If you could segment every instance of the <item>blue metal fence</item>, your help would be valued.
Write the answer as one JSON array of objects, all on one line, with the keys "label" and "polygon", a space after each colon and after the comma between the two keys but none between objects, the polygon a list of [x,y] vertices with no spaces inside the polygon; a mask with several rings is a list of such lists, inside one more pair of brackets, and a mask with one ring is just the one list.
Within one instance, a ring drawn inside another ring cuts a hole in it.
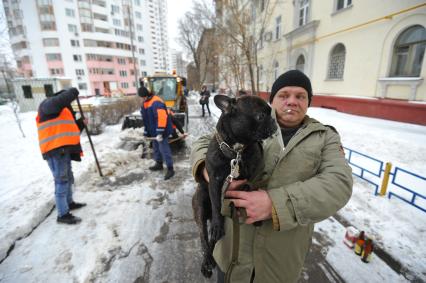
[{"label": "blue metal fence", "polygon": [[[392,180],[388,190],[388,196],[389,200],[393,196],[425,212],[426,212],[426,185],[426,178],[424,177],[399,167],[395,167],[390,174],[392,176]],[[351,149],[345,147],[345,156],[348,162],[351,166],[353,170],[353,175],[354,175],[364,180],[373,186],[375,195],[379,195],[379,187],[382,182],[385,169],[385,162]]]},{"label": "blue metal fence", "polygon": [[[344,147],[346,156],[345,156],[348,161],[348,163],[352,166],[353,170],[353,174],[364,180],[374,186],[375,190],[375,195],[378,195],[379,184],[374,180],[370,177],[370,174],[379,178],[381,178],[384,171],[384,162],[364,154],[354,150]],[[362,162],[367,160],[367,164],[373,164],[373,166],[365,166],[366,162]]]},{"label": "blue metal fence", "polygon": [[[403,179],[404,181],[403,173],[410,178],[413,178],[420,183],[424,185],[426,184],[426,178],[406,170],[399,167],[395,167],[395,172],[394,170],[393,177],[391,183],[397,187],[402,191],[399,193],[395,191],[391,191],[387,194],[389,199],[394,196],[408,203],[425,212],[426,212],[426,208],[419,205],[419,203],[426,204],[426,196],[419,193],[416,188],[412,188],[406,187],[409,185],[404,185]],[[397,177],[402,176],[399,178]]]}]

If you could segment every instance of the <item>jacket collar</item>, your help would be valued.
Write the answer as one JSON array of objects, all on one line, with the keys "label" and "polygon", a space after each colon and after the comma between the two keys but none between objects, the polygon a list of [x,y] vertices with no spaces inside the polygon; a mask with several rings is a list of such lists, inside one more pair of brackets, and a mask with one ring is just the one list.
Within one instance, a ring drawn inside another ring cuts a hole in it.
[{"label": "jacket collar", "polygon": [[284,146],[284,144],[281,133],[280,126],[277,121],[275,111],[272,111],[272,117],[276,120],[277,126],[277,130],[274,134],[267,142],[271,142],[274,140],[279,143],[281,150],[279,157],[279,160],[286,155],[290,151],[302,140],[307,136],[313,132],[320,131],[325,131],[326,127],[315,119],[312,118],[307,115],[305,115],[302,125],[297,132],[296,132],[287,145],[287,147]]},{"label": "jacket collar", "polygon": [[302,123],[302,125],[299,129],[290,140],[286,147],[284,153],[283,157],[284,156],[295,147],[298,143],[304,139],[309,135],[314,132],[321,131],[325,131],[326,129],[324,125],[323,125],[315,119],[311,118],[307,115],[305,115],[305,117]]}]

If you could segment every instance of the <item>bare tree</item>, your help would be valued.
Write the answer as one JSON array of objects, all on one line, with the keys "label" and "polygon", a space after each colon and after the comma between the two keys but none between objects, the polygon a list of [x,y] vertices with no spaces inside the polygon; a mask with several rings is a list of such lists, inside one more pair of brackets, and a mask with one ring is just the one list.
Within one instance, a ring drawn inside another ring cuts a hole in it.
[{"label": "bare tree", "polygon": [[195,69],[199,76],[198,86],[200,86],[204,83],[206,76],[207,69],[202,67],[203,63],[207,65],[211,62],[211,56],[213,56],[213,46],[209,44],[204,44],[201,46],[199,45],[205,31],[209,28],[208,24],[199,12],[194,11],[192,12],[186,12],[183,18],[179,20],[178,26],[178,30],[179,34],[178,41],[184,48],[186,52],[192,59],[194,63]]},{"label": "bare tree", "polygon": [[[8,29],[5,25],[1,25],[0,32],[0,70],[2,78],[5,84],[6,94],[2,96],[10,101],[10,104],[13,111],[19,128],[23,136],[25,139],[25,135],[21,125],[21,122],[19,116],[19,105],[13,90],[12,86],[12,79],[15,77],[16,71],[13,65],[14,56],[10,49],[10,42],[8,33]],[[0,23],[6,24],[5,16],[3,13],[3,9],[0,12]]]},{"label": "bare tree", "polygon": [[[216,1],[216,12],[212,13],[205,1],[201,0],[195,4],[195,10],[211,22],[217,31],[218,37],[223,41],[222,45],[229,48],[237,48],[238,52],[238,57],[232,55],[232,50],[225,49],[221,54],[225,58],[222,58],[224,65],[232,65],[233,76],[241,81],[235,85],[239,87],[243,86],[245,81],[244,74],[248,72],[251,90],[254,95],[258,92],[259,78],[259,72],[257,60],[257,50],[259,45],[263,39],[263,32],[267,24],[273,9],[277,1],[263,1],[262,11],[258,13],[258,6],[259,1],[242,1],[240,0]],[[269,3],[274,2],[274,6]]]}]

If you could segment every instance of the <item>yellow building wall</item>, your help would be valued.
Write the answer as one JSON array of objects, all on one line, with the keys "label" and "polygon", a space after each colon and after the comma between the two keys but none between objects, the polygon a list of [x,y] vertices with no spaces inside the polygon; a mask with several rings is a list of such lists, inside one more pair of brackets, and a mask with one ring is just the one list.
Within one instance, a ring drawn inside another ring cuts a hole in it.
[{"label": "yellow building wall", "polygon": [[[282,38],[268,43],[258,52],[258,62],[264,66],[264,79],[260,87],[261,91],[270,90],[274,80],[273,61],[278,60],[280,64],[279,73],[294,68],[294,62],[299,54],[305,54],[305,73],[311,77],[314,93],[322,94],[367,97],[381,97],[381,85],[377,80],[388,77],[392,60],[393,46],[399,34],[412,25],[422,25],[426,28],[426,5],[410,11],[403,11],[418,5],[425,4],[422,0],[388,1],[384,0],[370,1],[365,0],[353,1],[351,6],[338,12],[333,11],[337,1],[318,1],[310,0],[310,21],[318,20],[319,24],[315,31],[315,42],[309,41],[309,34],[300,34],[292,39],[291,50],[285,35],[295,30],[294,22],[298,14],[292,1],[278,1],[272,14],[266,31],[274,31],[275,19],[280,14],[282,18]],[[346,54],[343,80],[329,80],[327,77],[330,53],[337,43],[342,43],[346,49]],[[388,98],[410,99],[410,86],[388,86]],[[426,82],[424,81],[417,87],[416,100],[426,101]],[[426,60],[424,58],[420,77],[426,78]],[[393,14],[393,17],[385,17]]]}]

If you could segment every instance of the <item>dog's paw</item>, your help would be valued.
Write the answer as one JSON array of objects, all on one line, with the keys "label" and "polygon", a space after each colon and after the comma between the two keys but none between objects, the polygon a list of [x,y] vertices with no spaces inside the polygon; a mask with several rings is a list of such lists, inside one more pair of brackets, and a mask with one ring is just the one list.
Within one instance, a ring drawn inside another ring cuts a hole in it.
[{"label": "dog's paw", "polygon": [[201,268],[201,272],[205,278],[210,278],[212,275],[212,268],[203,264]]},{"label": "dog's paw", "polygon": [[213,257],[210,255],[204,257],[203,262],[201,267],[201,271],[204,277],[209,278],[211,277],[213,269],[215,268],[216,264]]}]

